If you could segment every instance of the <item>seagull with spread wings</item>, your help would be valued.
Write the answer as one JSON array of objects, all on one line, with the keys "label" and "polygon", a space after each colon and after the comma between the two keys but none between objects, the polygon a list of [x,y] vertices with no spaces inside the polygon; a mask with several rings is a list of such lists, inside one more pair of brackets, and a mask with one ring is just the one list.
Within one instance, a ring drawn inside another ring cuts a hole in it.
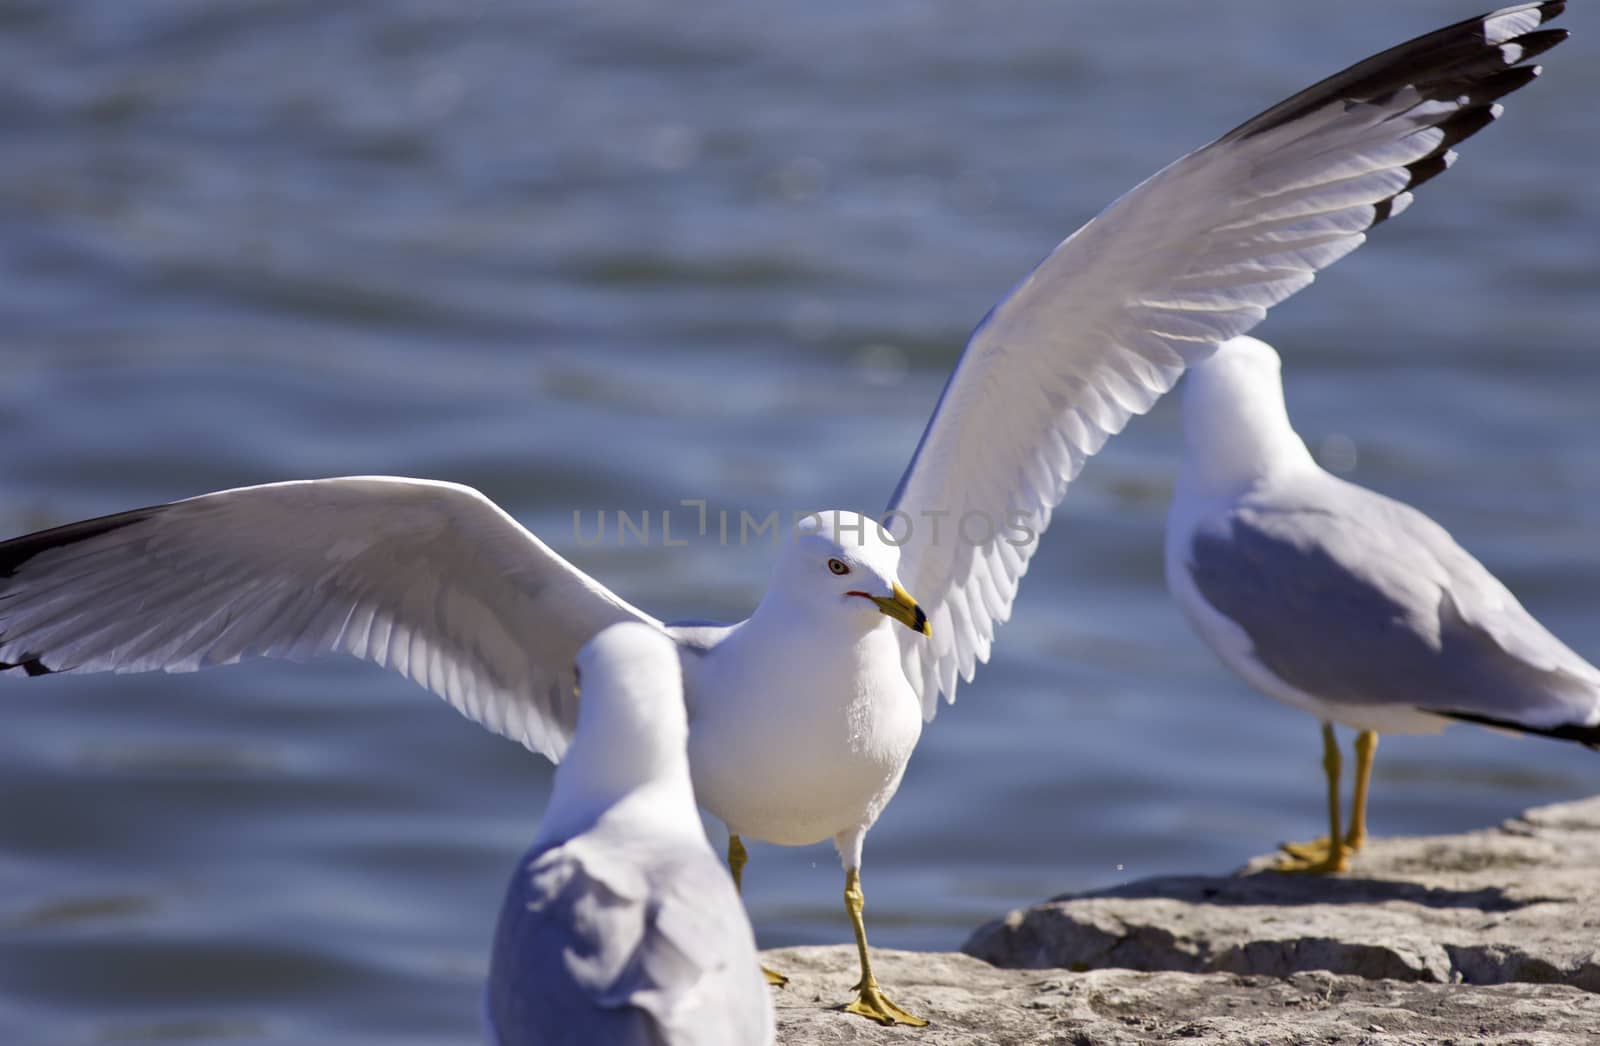
[{"label": "seagull with spread wings", "polygon": [[[1050,516],[1087,458],[1220,342],[1248,331],[1274,306],[1365,240],[1366,231],[1408,207],[1415,190],[1451,165],[1455,146],[1500,116],[1499,100],[1539,75],[1531,60],[1567,35],[1543,26],[1564,9],[1559,0],[1505,8],[1431,33],[1370,58],[1272,107],[1138,185],[1062,243],[975,328],[889,505],[893,536],[854,512],[814,513],[781,550],[766,593],[747,621],[725,626],[670,626],[635,608],[571,566],[475,490],[442,482],[368,477],[292,482],[231,490],[58,528],[0,543],[0,664],[27,672],[187,670],[259,656],[298,658],[341,651],[408,675],[487,727],[559,760],[573,731],[578,700],[570,665],[579,648],[606,625],[635,620],[663,630],[679,643],[690,723],[689,752],[697,799],[731,829],[729,856],[736,882],[745,863],[741,835],[797,846],[832,838],[845,868],[845,903],[858,947],[862,975],[847,1009],[885,1023],[926,1024],[888,999],[872,975],[859,874],[864,837],[896,789],[924,723],[986,659]],[[949,526],[975,513],[990,526]]]}]

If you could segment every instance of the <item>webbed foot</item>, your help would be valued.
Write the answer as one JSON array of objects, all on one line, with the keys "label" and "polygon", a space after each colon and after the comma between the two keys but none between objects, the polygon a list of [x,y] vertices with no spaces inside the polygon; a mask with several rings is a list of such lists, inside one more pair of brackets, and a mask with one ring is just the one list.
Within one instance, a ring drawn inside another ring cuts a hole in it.
[{"label": "webbed foot", "polygon": [[857,998],[843,1007],[845,1011],[863,1016],[887,1026],[901,1024],[913,1027],[925,1027],[930,1022],[912,1014],[896,1005],[886,997],[874,979],[868,978],[859,986]]}]

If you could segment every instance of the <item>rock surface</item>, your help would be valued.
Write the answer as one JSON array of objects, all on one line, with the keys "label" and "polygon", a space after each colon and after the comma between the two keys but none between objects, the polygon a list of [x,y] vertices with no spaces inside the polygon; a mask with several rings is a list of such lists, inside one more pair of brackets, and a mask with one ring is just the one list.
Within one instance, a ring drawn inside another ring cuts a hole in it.
[{"label": "rock surface", "polygon": [[1380,980],[1316,972],[1283,978],[1232,974],[1151,973],[1114,969],[1074,973],[1058,970],[1002,970],[962,954],[875,951],[875,971],[895,1002],[933,1022],[927,1029],[885,1028],[838,1010],[858,972],[853,946],[769,950],[763,960],[792,977],[789,987],[776,991],[781,1045],[907,1043],[930,1046],[1141,1046],[1148,1044],[1287,1046],[1310,1043],[1340,1046],[1562,1046],[1594,1043],[1600,1034],[1600,996],[1564,985],[1511,984],[1479,987]]},{"label": "rock surface", "polygon": [[766,961],[794,978],[777,996],[781,1043],[993,1043],[999,1046],[1118,1046],[1148,1043],[1388,1046],[1600,1043],[1600,798],[1530,811],[1498,828],[1454,836],[1374,840],[1356,859],[1351,874],[1330,879],[1283,876],[1266,870],[1271,858],[1256,859],[1236,877],[1166,877],[1054,900],[990,924],[973,934],[964,955],[875,952],[878,977],[897,1003],[934,1021],[929,1029],[884,1028],[837,1011],[857,973],[853,947],[783,949],[767,953]]},{"label": "rock surface", "polygon": [[1498,828],[1451,836],[1375,840],[1355,859],[1351,873],[1335,878],[1288,876],[1268,871],[1271,858],[1258,858],[1237,877],[1175,877],[1144,880],[1093,893],[1060,898],[979,928],[962,950],[999,966],[1110,968],[1279,975],[1314,970],[1400,980],[1489,984],[1512,982],[1561,983],[1600,993],[1600,798],[1532,810]]}]

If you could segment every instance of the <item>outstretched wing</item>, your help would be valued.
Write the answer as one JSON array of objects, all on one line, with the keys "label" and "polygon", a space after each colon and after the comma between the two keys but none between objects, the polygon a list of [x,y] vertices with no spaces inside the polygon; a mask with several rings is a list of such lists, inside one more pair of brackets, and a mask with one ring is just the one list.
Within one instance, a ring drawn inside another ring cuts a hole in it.
[{"label": "outstretched wing", "polygon": [[1066,240],[981,323],[969,340],[889,507],[896,531],[912,528],[901,550],[901,580],[930,614],[931,639],[902,636],[904,666],[931,719],[941,691],[953,701],[959,675],[967,680],[987,657],[996,627],[1008,617],[1020,579],[1066,488],[1088,457],[1171,387],[1187,364],[1208,355],[1216,343],[1251,330],[1270,307],[1312,282],[1315,273],[1363,243],[1366,230],[1405,209],[1414,190],[1452,164],[1453,146],[1493,121],[1502,110],[1495,100],[1529,83],[1540,69],[1523,63],[1565,39],[1566,31],[1539,29],[1565,6],[1551,1],[1510,7],[1431,33],[1357,64],[1272,108],[1149,178]]},{"label": "outstretched wing", "polygon": [[20,668],[30,675],[76,671],[189,671],[260,655],[300,660],[332,652],[347,653],[395,670],[434,691],[475,721],[556,760],[563,754],[577,718],[572,665],[581,645],[606,625],[631,619],[657,624],[565,561],[477,491],[459,485],[406,478],[354,477],[246,487],[60,527],[0,543],[0,669]]}]

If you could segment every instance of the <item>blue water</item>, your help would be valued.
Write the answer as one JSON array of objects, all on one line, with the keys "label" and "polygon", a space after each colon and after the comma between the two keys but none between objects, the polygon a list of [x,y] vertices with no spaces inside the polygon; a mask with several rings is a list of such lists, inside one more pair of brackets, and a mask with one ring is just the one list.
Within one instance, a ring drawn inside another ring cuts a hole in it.
[{"label": "blue water", "polygon": [[[1340,65],[1476,10],[1453,0],[1293,5],[1256,0],[763,5],[389,0],[15,0],[0,7],[0,530],[9,533],[246,483],[319,475],[398,473],[473,483],[623,596],[663,616],[742,616],[762,591],[771,548],[582,546],[571,512],[660,511],[701,496],[730,511],[883,506],[972,323],[1057,240],[1155,168]],[[248,666],[197,675],[4,680],[0,737],[0,1042],[471,1043],[497,895],[541,815],[551,768],[400,679],[356,663]],[[1323,811],[1316,723],[1245,689],[1188,632],[1161,585],[1160,536],[1179,445],[1173,400],[1108,445],[1070,491],[986,670],[933,724],[865,852],[869,931],[882,946],[954,948],[980,920],[1052,893],[1170,871],[1225,871],[1282,839],[1315,834]],[[1409,211],[1260,328],[1286,355],[1290,409],[1306,438],[1355,480],[1414,503],[1446,524],[1579,652],[1600,659],[1600,455],[1600,192],[1600,19],[1580,4],[1563,21],[1579,34]],[[1377,833],[1461,830],[1600,787],[1600,761],[1582,749],[1461,728],[1434,738],[1383,740],[1370,822]],[[826,845],[754,848],[746,886],[762,944],[847,941],[837,859]]]}]

